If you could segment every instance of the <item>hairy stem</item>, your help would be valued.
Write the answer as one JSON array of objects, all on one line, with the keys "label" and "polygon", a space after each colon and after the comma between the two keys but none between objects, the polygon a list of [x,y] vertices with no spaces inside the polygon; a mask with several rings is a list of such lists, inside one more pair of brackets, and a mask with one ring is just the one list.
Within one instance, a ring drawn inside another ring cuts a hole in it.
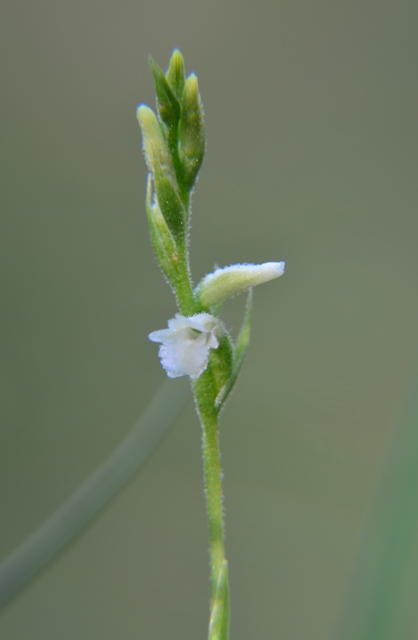
[{"label": "hairy stem", "polygon": [[186,316],[190,316],[197,313],[198,306],[195,300],[189,271],[187,250],[184,247],[180,247],[176,258],[181,266],[180,273],[181,274],[175,286],[175,292],[178,306],[181,313]]},{"label": "hairy stem", "polygon": [[218,412],[215,408],[214,386],[210,366],[194,383],[194,392],[196,404],[202,427],[202,450],[209,534],[210,550],[211,584],[211,619],[213,619],[216,610],[221,610],[223,620],[221,624],[223,631],[220,636],[217,634],[212,636],[227,638],[228,634],[228,624],[229,598],[225,556],[222,481],[222,475],[220,459],[218,422]]}]

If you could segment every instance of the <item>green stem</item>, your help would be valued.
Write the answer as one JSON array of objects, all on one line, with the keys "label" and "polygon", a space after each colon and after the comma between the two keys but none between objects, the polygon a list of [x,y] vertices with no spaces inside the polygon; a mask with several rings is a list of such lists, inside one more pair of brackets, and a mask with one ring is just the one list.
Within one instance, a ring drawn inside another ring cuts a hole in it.
[{"label": "green stem", "polygon": [[182,265],[182,274],[175,285],[175,293],[179,310],[185,317],[191,316],[197,313],[197,306],[194,298],[193,291],[188,272],[188,267],[186,257],[180,254],[178,258]]},{"label": "green stem", "polygon": [[187,317],[199,313],[201,310],[201,306],[197,303],[193,293],[193,289],[190,274],[188,259],[188,255],[187,246],[179,247],[177,259],[179,266],[179,276],[177,281],[175,284],[175,291],[178,307],[181,313]]},{"label": "green stem", "polygon": [[224,539],[223,506],[221,479],[221,472],[217,416],[206,416],[202,421],[202,447],[204,470],[206,496],[209,531],[211,572],[212,586],[212,598],[214,596],[220,569],[225,556]]},{"label": "green stem", "polygon": [[[222,477],[220,458],[218,420],[219,413],[215,408],[214,388],[212,371],[210,367],[195,381],[193,385],[196,404],[202,427],[202,448],[207,511],[209,532],[211,579],[211,626],[221,627],[221,635],[210,633],[210,638],[221,637],[228,638],[229,598],[227,568],[225,558]],[[217,624],[213,624],[214,617],[218,617],[218,610],[222,620]]]}]

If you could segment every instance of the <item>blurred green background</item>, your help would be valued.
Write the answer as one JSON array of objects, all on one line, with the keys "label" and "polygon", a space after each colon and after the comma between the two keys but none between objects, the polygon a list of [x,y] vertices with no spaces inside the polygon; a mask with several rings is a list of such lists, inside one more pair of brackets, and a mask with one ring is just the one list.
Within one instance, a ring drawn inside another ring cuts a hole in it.
[{"label": "blurred green background", "polygon": [[[232,599],[232,639],[332,639],[367,522],[373,497],[407,399],[418,348],[417,256],[417,6],[415,2],[201,1],[3,1],[1,14],[2,119],[1,128],[1,312],[0,559],[6,556],[79,486],[123,438],[165,378],[148,332],[162,328],[175,311],[174,300],[152,256],[144,209],[146,173],[135,109],[139,101],[154,105],[154,90],[146,59],[150,52],[164,69],[175,45],[184,53],[187,71],[197,71],[206,112],[208,148],[194,198],[191,259],[195,282],[217,264],[287,260],[285,277],[256,289],[252,341],[239,384],[222,416],[221,432]],[[203,501],[199,427],[191,403],[141,473],[64,553],[0,614],[0,637],[6,640],[147,639],[195,640],[207,634],[209,590],[206,520]],[[233,332],[239,325],[245,299],[238,298],[225,307],[224,319]],[[401,639],[418,636],[414,619]]]}]

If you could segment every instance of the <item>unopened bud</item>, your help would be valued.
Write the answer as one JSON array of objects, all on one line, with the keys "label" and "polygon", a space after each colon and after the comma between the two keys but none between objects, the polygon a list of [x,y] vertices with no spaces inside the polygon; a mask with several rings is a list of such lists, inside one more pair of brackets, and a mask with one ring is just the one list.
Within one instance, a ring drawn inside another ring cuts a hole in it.
[{"label": "unopened bud", "polygon": [[209,308],[219,304],[227,299],[236,295],[256,285],[261,284],[278,277],[284,273],[285,266],[285,262],[269,262],[260,265],[246,264],[239,264],[217,269],[216,271],[204,277],[196,289],[196,295],[203,306]]},{"label": "unopened bud", "polygon": [[186,179],[192,187],[195,180],[203,159],[205,148],[205,136],[204,113],[198,89],[198,83],[196,75],[192,73],[187,79],[184,90],[179,127],[179,149],[180,159],[184,167]]},{"label": "unopened bud", "polygon": [[185,83],[185,70],[184,59],[181,53],[178,49],[175,49],[171,57],[166,75],[166,79],[168,83],[178,100],[181,101],[183,94]]},{"label": "unopened bud", "polygon": [[137,117],[142,131],[143,141],[143,148],[145,157],[149,171],[153,174],[159,170],[165,175],[169,176],[175,182],[175,176],[171,158],[167,143],[164,137],[159,123],[152,109],[145,105],[139,105],[137,112]]}]

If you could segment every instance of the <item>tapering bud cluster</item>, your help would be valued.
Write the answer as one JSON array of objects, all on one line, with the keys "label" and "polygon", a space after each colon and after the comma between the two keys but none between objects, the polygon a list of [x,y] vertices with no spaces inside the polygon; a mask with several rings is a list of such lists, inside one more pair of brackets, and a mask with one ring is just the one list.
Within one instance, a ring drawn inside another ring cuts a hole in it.
[{"label": "tapering bud cluster", "polygon": [[179,282],[188,276],[187,253],[187,237],[189,222],[190,193],[193,188],[203,158],[205,146],[205,131],[202,105],[197,86],[197,77],[192,73],[186,80],[183,55],[176,49],[172,55],[166,74],[151,57],[149,61],[154,80],[157,98],[157,111],[156,115],[147,105],[140,105],[137,112],[138,120],[142,130],[144,154],[150,174],[147,193],[147,211],[153,245],[159,264],[170,283],[175,290]]}]

